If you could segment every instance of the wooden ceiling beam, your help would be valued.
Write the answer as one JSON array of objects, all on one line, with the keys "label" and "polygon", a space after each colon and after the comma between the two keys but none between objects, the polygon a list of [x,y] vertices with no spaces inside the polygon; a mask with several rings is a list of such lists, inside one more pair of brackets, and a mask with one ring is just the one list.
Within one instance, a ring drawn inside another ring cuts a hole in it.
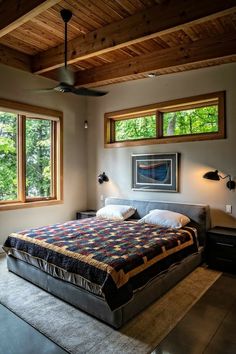
[{"label": "wooden ceiling beam", "polygon": [[[68,64],[72,64],[76,62],[106,53],[110,51],[149,39],[161,34],[168,33],[176,30],[181,29],[190,24],[200,23],[209,19],[213,19],[236,10],[236,0],[199,0],[196,5],[196,0],[169,0],[124,19],[115,22],[82,36],[73,39],[68,42]],[[33,58],[33,72],[40,74],[44,73],[62,66],[64,61],[64,45],[62,44],[38,54]]]},{"label": "wooden ceiling beam", "polygon": [[53,6],[61,0],[8,0],[4,1],[4,0],[0,2],[0,38],[5,35],[12,31],[26,22],[30,20],[42,12]]},{"label": "wooden ceiling beam", "polygon": [[26,71],[31,72],[31,57],[28,55],[11,48],[5,46],[1,44],[0,45],[0,63],[6,65],[19,69]]},{"label": "wooden ceiling beam", "polygon": [[153,72],[157,72],[161,69],[174,68],[182,65],[205,62],[209,60],[230,57],[236,57],[236,32],[215,36],[207,39],[199,40],[189,44],[186,44],[171,48],[156,51],[147,54],[117,62],[103,65],[95,68],[77,72],[75,86],[91,86],[100,84],[101,85],[109,83],[113,80],[128,78],[133,75],[143,74]]}]

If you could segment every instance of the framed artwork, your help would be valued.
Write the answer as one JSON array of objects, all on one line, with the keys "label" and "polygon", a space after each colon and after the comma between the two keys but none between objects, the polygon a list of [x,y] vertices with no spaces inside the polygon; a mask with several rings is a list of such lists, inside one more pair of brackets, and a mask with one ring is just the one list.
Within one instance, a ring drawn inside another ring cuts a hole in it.
[{"label": "framed artwork", "polygon": [[179,153],[155,153],[153,154],[132,154],[132,190],[157,191],[178,192],[178,171]]}]

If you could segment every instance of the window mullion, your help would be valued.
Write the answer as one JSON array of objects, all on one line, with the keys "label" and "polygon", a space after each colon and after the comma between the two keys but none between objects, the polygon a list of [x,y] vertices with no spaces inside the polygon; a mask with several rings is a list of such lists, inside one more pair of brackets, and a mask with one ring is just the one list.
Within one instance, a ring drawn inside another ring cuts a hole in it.
[{"label": "window mullion", "polygon": [[51,197],[53,198],[57,198],[57,192],[56,188],[57,184],[57,172],[56,174],[57,168],[57,155],[56,142],[57,144],[56,131],[57,127],[55,122],[53,121],[51,121]]},{"label": "window mullion", "polygon": [[156,132],[157,138],[162,138],[163,136],[163,121],[162,112],[161,112],[157,110],[156,113]]},{"label": "window mullion", "polygon": [[110,120],[110,136],[111,142],[115,142],[116,141],[115,126],[115,120]]},{"label": "window mullion", "polygon": [[26,117],[22,115],[18,115],[18,167],[18,197],[20,201],[24,203],[26,200],[26,159],[25,138],[25,125]]}]

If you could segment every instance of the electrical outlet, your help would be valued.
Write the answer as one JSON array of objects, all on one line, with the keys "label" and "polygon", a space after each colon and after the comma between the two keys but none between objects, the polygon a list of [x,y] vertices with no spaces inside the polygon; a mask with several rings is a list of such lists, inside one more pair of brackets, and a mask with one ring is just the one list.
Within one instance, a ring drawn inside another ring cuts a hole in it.
[{"label": "electrical outlet", "polygon": [[100,201],[104,201],[104,195],[101,195],[100,197]]},{"label": "electrical outlet", "polygon": [[226,213],[231,214],[232,214],[232,205],[225,205],[225,209]]}]

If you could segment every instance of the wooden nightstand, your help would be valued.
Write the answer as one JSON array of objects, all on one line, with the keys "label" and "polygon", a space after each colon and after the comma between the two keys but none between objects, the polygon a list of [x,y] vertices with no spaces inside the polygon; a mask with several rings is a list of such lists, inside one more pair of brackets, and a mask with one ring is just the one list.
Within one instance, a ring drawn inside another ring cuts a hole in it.
[{"label": "wooden nightstand", "polygon": [[206,252],[206,260],[209,267],[216,268],[225,271],[236,272],[236,228],[232,228],[222,227],[217,226],[207,231]]},{"label": "wooden nightstand", "polygon": [[86,210],[84,211],[80,211],[76,213],[76,219],[82,219],[87,218],[94,217],[96,216],[96,212],[98,211],[94,210]]}]

